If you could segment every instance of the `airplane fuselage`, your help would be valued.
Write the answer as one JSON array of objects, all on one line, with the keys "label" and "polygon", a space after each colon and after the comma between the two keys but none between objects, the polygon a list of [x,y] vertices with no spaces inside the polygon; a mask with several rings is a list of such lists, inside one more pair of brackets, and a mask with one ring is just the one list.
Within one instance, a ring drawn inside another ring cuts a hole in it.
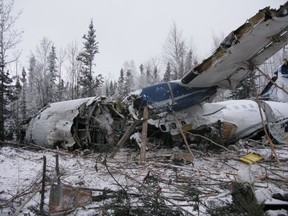
[{"label": "airplane fuselage", "polygon": [[180,79],[175,81],[165,82],[146,87],[142,89],[131,94],[135,96],[134,107],[137,110],[146,105],[148,105],[152,109],[154,113],[157,113],[172,110],[177,111],[182,110],[186,108],[200,103],[206,100],[212,96],[217,92],[216,87],[194,88],[190,88],[181,84]]}]

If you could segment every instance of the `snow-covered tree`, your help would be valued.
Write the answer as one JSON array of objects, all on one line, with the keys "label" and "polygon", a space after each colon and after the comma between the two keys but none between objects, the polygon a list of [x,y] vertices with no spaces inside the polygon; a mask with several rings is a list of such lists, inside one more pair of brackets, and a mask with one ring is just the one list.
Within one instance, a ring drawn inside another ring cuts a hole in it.
[{"label": "snow-covered tree", "polygon": [[163,81],[166,82],[170,81],[172,79],[171,75],[172,71],[171,70],[171,66],[170,62],[167,63],[166,72],[165,70]]},{"label": "snow-covered tree", "polygon": [[[57,83],[56,83],[58,76],[57,64],[56,63],[57,58],[55,48],[52,44],[51,50],[48,56],[47,72],[45,72],[46,76],[44,78],[44,82],[46,93],[46,98],[45,103],[48,103],[58,101],[59,97],[59,93],[57,87]],[[60,87],[60,82],[59,85]]]},{"label": "snow-covered tree", "polygon": [[116,96],[119,98],[125,97],[124,96],[124,83],[125,77],[123,68],[121,68],[120,73],[118,80],[117,88],[117,92]]},{"label": "snow-covered tree", "polygon": [[174,73],[172,78],[174,79],[178,79],[182,77],[185,73],[184,68],[185,57],[187,53],[187,45],[185,40],[182,35],[182,32],[180,31],[175,23],[172,24],[172,25],[165,44],[164,49],[164,56],[166,63],[170,62],[172,68]]},{"label": "snow-covered tree", "polygon": [[13,0],[9,2],[5,3],[4,0],[0,0],[0,142],[6,139],[8,135],[9,131],[8,127],[10,127],[9,118],[11,117],[12,107],[11,103],[17,99],[17,95],[16,88],[11,77],[9,72],[6,68],[8,62],[12,62],[16,59],[9,59],[9,51],[13,50],[18,43],[20,42],[21,38],[22,32],[17,31],[15,28],[15,24],[20,14],[13,16],[12,9],[13,11],[14,2]]},{"label": "snow-covered tree", "polygon": [[96,89],[102,85],[103,81],[103,77],[101,74],[94,77],[93,64],[94,59],[96,53],[99,53],[98,48],[98,43],[96,40],[96,35],[92,19],[89,26],[88,34],[83,36],[84,41],[83,43],[84,47],[82,52],[80,52],[77,59],[82,62],[82,67],[80,73],[80,77],[79,84],[82,88],[82,97],[90,97],[95,95]]},{"label": "snow-covered tree", "polygon": [[[170,79],[179,79],[183,77],[188,71],[196,65],[198,61],[195,49],[192,43],[188,44],[184,38],[183,39],[182,33],[179,29],[175,23],[173,23],[169,32],[168,35],[163,51],[164,51],[163,56],[164,54],[164,64],[166,65],[170,64]],[[165,78],[167,81],[167,76]]]},{"label": "snow-covered tree", "polygon": [[58,82],[57,99],[55,100],[59,101],[66,100],[69,98],[66,93],[65,95],[64,93],[68,91],[64,91],[65,89],[64,84],[65,86],[65,82],[63,77],[62,70],[65,60],[66,62],[67,53],[66,49],[62,49],[61,47],[60,51],[59,51],[56,59],[58,64],[57,68],[58,70]]},{"label": "snow-covered tree", "polygon": [[133,87],[133,75],[131,70],[129,69],[127,70],[126,71],[126,75],[124,81],[123,92],[124,90],[123,95],[123,96],[127,95],[134,90]]},{"label": "snow-covered tree", "polygon": [[[154,57],[155,58],[150,58],[144,65],[144,71],[146,71],[146,86],[149,85],[152,85],[156,83],[160,82],[160,66],[158,59]],[[144,78],[143,77],[143,81],[140,82],[144,82]],[[144,87],[145,87],[145,86],[141,86]]]},{"label": "snow-covered tree", "polygon": [[67,57],[68,61],[67,68],[67,73],[69,85],[69,90],[67,91],[68,95],[68,98],[66,99],[75,99],[80,97],[79,87],[78,82],[80,78],[80,71],[82,63],[83,62],[77,61],[77,57],[79,53],[79,49],[77,44],[76,42],[72,42],[72,43],[68,45],[67,50]]},{"label": "snow-covered tree", "polygon": [[19,100],[20,100],[19,106],[20,110],[20,117],[22,121],[27,119],[27,93],[28,89],[27,82],[27,77],[26,79],[27,74],[25,68],[23,67],[21,76],[20,80],[22,83],[22,87]]},{"label": "snow-covered tree", "polygon": [[136,84],[134,78],[136,78],[136,71],[135,62],[132,60],[128,61],[125,61],[123,65],[124,75],[123,95],[124,96],[126,96],[131,92],[135,90],[136,90],[137,82]]},{"label": "snow-covered tree", "polygon": [[186,74],[188,72],[198,64],[197,56],[193,51],[192,49],[189,49],[188,53],[186,55],[185,63],[184,68]]}]

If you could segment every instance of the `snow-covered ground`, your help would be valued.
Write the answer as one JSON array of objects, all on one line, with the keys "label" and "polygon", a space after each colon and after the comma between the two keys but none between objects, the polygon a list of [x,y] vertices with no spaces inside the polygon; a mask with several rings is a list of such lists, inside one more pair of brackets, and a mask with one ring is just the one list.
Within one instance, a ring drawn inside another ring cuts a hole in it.
[{"label": "snow-covered ground", "polygon": [[[105,193],[119,195],[119,191],[126,191],[131,198],[119,200],[119,196],[100,200],[95,200],[84,206],[73,209],[69,215],[112,215],[111,204],[128,205],[131,209],[146,205],[152,207],[154,202],[164,203],[167,208],[180,211],[185,215],[208,215],[207,211],[216,206],[224,206],[231,202],[231,183],[237,179],[244,178],[252,184],[259,202],[274,202],[271,197],[274,193],[288,193],[288,145],[274,145],[280,161],[279,165],[275,160],[270,158],[271,152],[269,146],[250,141],[238,143],[235,149],[230,151],[222,149],[204,151],[194,150],[195,159],[192,164],[176,164],[168,158],[173,150],[165,148],[147,152],[145,163],[139,164],[139,151],[123,148],[112,158],[107,157],[105,166],[105,155],[97,153],[69,152],[59,151],[60,179],[63,184],[91,190],[93,197],[99,197]],[[43,156],[46,156],[47,163],[45,196],[44,203],[44,210],[48,212],[49,195],[51,183],[56,182],[55,159],[56,151],[48,150],[34,150],[17,147],[7,146],[0,148],[0,215],[12,215],[17,211],[21,215],[38,215],[43,167]],[[265,159],[249,166],[238,159],[250,152],[257,153]],[[275,215],[280,214],[278,209],[269,215]],[[283,215],[288,215],[287,210],[281,210]],[[153,216],[153,211],[144,208]]]}]

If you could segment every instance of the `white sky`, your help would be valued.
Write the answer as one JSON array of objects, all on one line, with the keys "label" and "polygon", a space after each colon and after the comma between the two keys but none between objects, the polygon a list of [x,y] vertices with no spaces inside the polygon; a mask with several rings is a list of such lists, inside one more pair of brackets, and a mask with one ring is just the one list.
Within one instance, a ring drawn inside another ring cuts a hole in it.
[{"label": "white sky", "polygon": [[22,42],[20,45],[23,49],[22,60],[22,66],[27,67],[29,55],[32,51],[34,52],[42,39],[46,37],[53,41],[57,52],[60,48],[64,48],[75,40],[82,47],[82,36],[88,32],[88,27],[92,18],[93,20],[100,53],[96,55],[95,63],[97,64],[96,73],[100,73],[106,77],[118,78],[120,69],[125,61],[134,60],[137,68],[143,63],[153,57],[161,57],[165,41],[173,21],[182,32],[183,37],[189,42],[193,41],[193,46],[196,48],[201,60],[211,54],[213,35],[227,34],[241,25],[248,19],[255,14],[261,9],[267,6],[278,9],[278,7],[286,2],[285,0],[184,0],[15,0],[14,13],[22,9],[22,14],[17,22],[18,26],[24,31]]}]

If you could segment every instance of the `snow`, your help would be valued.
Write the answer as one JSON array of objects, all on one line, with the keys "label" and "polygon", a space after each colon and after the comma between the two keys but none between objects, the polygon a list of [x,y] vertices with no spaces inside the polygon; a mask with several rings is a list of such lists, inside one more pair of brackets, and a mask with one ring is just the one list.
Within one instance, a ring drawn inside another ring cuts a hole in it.
[{"label": "snow", "polygon": [[[106,157],[107,167],[103,163],[105,154],[97,153],[85,154],[81,152],[75,152],[59,151],[60,178],[62,183],[76,187],[102,190],[106,188],[116,191],[121,189],[118,183],[129,193],[141,194],[150,198],[160,188],[159,194],[165,201],[166,205],[179,207],[185,213],[198,214],[198,209],[193,207],[197,202],[193,200],[192,194],[199,196],[199,215],[207,215],[207,208],[217,205],[226,205],[232,201],[230,183],[238,178],[240,173],[243,180],[254,183],[255,193],[259,202],[270,201],[272,193],[288,191],[288,174],[287,170],[288,160],[288,145],[275,145],[276,150],[281,161],[280,164],[269,158],[271,151],[268,145],[249,141],[238,142],[239,151],[228,152],[224,150],[218,151],[212,150],[204,152],[194,151],[195,158],[192,164],[175,164],[166,156],[173,150],[165,148],[152,151],[147,151],[145,164],[139,163],[139,150],[122,148],[113,159]],[[56,181],[55,162],[55,150],[34,150],[10,146],[0,148],[0,215],[9,215],[17,210],[33,191],[41,188],[41,184],[44,155],[47,161],[47,174],[44,210],[48,211],[49,191],[51,183]],[[98,215],[104,207],[111,203],[112,198],[97,202],[95,201],[84,207],[77,208],[69,215]],[[39,209],[40,193],[38,192],[24,207],[19,215],[37,215],[31,208]],[[265,159],[249,166],[238,159],[249,152],[259,153]],[[93,189],[92,197],[103,193]],[[137,206],[138,199],[133,197],[133,205]],[[153,177],[150,181],[146,176]],[[273,216],[273,211],[268,213]]]}]

